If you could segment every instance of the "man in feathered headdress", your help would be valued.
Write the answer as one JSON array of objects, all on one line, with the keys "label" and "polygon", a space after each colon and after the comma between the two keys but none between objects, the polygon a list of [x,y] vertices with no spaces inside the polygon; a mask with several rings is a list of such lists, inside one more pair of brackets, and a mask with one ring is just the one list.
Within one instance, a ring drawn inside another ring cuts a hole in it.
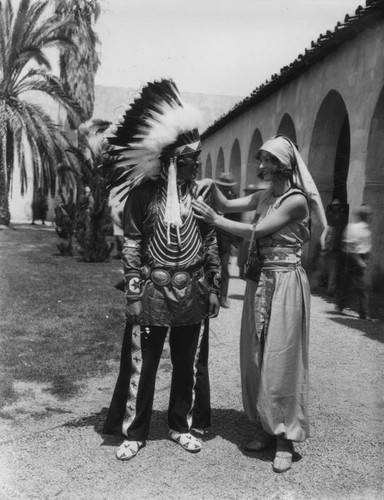
[{"label": "man in feathered headdress", "polygon": [[[114,133],[109,139],[111,162],[101,170],[108,180],[110,189],[121,199],[126,199],[123,215],[124,242],[123,254],[127,325],[123,344],[120,372],[104,429],[108,433],[122,432],[126,439],[116,452],[120,460],[130,460],[145,444],[149,430],[156,374],[168,329],[173,371],[168,413],[169,437],[190,452],[200,452],[201,442],[190,433],[191,427],[210,426],[209,385],[207,368],[208,340],[207,317],[216,317],[219,311],[220,275],[220,263],[214,229],[193,217],[192,202],[195,176],[198,168],[201,145],[198,130],[200,116],[196,110],[182,101],[175,85],[170,79],[147,84],[127,111]],[[196,412],[195,403],[203,410],[199,416]],[[197,369],[199,361],[203,370]]]}]

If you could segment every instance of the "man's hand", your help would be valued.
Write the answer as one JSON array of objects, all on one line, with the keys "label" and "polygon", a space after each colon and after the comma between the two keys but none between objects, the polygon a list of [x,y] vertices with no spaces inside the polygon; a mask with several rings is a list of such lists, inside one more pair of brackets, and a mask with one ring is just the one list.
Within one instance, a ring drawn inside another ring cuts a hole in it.
[{"label": "man's hand", "polygon": [[219,315],[220,305],[219,300],[217,295],[213,293],[210,293],[209,300],[209,312],[208,314],[209,318],[215,318]]},{"label": "man's hand", "polygon": [[125,315],[127,322],[131,323],[132,324],[140,324],[140,320],[142,311],[142,304],[140,300],[139,300],[131,302],[127,302]]}]

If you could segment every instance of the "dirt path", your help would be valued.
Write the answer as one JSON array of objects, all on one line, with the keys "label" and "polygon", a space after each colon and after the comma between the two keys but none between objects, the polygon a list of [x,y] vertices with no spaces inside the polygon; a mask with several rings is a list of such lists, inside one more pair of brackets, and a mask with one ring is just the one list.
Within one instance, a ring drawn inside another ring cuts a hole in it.
[{"label": "dirt path", "polygon": [[4,419],[0,429],[0,499],[141,499],[177,500],[250,499],[382,499],[384,479],[383,396],[384,346],[383,317],[380,323],[365,323],[358,321],[353,313],[347,316],[334,315],[331,304],[319,297],[313,296],[311,330],[311,439],[296,447],[296,460],[291,470],[281,476],[272,472],[273,451],[254,454],[244,452],[242,447],[252,435],[252,426],[243,416],[240,390],[238,348],[239,327],[244,283],[236,278],[230,282],[231,308],[222,311],[218,320],[212,322],[210,359],[213,413],[213,425],[200,454],[190,455],[167,439],[166,412],[170,374],[169,360],[164,356],[159,373],[150,438],[147,445],[133,461],[126,463],[120,462],[113,456],[118,441],[101,436],[101,429],[115,379],[115,373],[105,378],[89,380],[79,396],[64,403],[47,397],[47,392],[25,385],[24,413],[18,411],[16,420]]}]

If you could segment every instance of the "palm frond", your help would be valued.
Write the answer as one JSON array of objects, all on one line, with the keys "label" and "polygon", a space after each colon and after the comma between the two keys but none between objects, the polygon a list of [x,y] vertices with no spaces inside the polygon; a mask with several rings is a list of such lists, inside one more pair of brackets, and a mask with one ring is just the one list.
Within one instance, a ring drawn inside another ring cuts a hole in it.
[{"label": "palm frond", "polygon": [[64,164],[60,164],[57,169],[57,177],[59,192],[65,187],[71,189],[75,189],[77,185],[77,181],[79,177],[77,170],[70,165]]},{"label": "palm frond", "polygon": [[[55,125],[51,119],[39,106],[28,103],[21,102],[16,109],[21,123],[24,134],[28,139],[32,160],[32,166],[34,174],[34,178],[38,179],[44,190],[55,193],[55,188],[56,168],[59,163],[71,161],[68,152],[71,146],[70,142],[63,132]],[[19,136],[18,145],[20,149],[24,150],[23,140]]]},{"label": "palm frond", "polygon": [[11,16],[12,22],[12,28],[9,34],[9,52],[9,60],[11,63],[17,64],[18,57],[20,53],[20,49],[22,46],[22,41],[26,28],[28,21],[28,12],[30,4],[30,0],[21,0],[16,14]]},{"label": "palm frond", "polygon": [[31,5],[29,5],[28,16],[23,27],[23,31],[21,34],[21,45],[31,45],[31,37],[33,37],[33,34],[36,29],[43,24],[45,24],[47,16],[46,11],[48,3],[47,1],[38,1],[40,2],[35,2]]},{"label": "palm frond", "polygon": [[0,1],[0,67],[3,74],[2,76],[4,79],[4,66],[7,59],[6,52],[7,45],[6,40],[6,34],[8,33],[9,27],[7,21],[6,10]]},{"label": "palm frond", "polygon": [[51,68],[51,63],[46,55],[41,49],[32,47],[24,51],[18,58],[17,63],[22,70],[31,60],[35,60],[38,65],[46,68],[50,70]]},{"label": "palm frond", "polygon": [[41,92],[51,97],[65,108],[71,117],[75,119],[78,117],[81,112],[80,105],[67,95],[59,78],[49,73],[42,69],[32,69],[14,85],[13,91],[18,94],[31,91],[36,91]]},{"label": "palm frond", "polygon": [[54,44],[59,47],[67,48],[70,47],[76,52],[77,48],[72,38],[66,35],[66,27],[71,23],[67,21],[57,20],[49,19],[50,25],[48,28],[45,25],[38,28],[33,34],[30,39],[30,43],[33,45],[40,46],[49,47]]}]

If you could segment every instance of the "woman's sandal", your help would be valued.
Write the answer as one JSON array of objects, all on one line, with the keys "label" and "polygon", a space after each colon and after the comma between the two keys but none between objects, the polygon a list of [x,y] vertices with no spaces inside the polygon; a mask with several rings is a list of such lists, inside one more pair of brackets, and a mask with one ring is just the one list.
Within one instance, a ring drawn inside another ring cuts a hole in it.
[{"label": "woman's sandal", "polygon": [[145,446],[145,442],[139,441],[133,441],[125,440],[119,447],[116,452],[116,456],[119,460],[126,461],[131,459],[135,457],[140,449]]},{"label": "woman's sandal", "polygon": [[285,472],[291,468],[294,449],[292,441],[278,438],[277,442],[275,458],[273,464],[273,471],[279,473]]},{"label": "woman's sandal", "polygon": [[178,443],[185,450],[191,453],[195,453],[199,452],[202,448],[202,443],[195,437],[189,433],[180,433],[176,431],[170,430],[169,433],[169,438],[173,441]]}]

